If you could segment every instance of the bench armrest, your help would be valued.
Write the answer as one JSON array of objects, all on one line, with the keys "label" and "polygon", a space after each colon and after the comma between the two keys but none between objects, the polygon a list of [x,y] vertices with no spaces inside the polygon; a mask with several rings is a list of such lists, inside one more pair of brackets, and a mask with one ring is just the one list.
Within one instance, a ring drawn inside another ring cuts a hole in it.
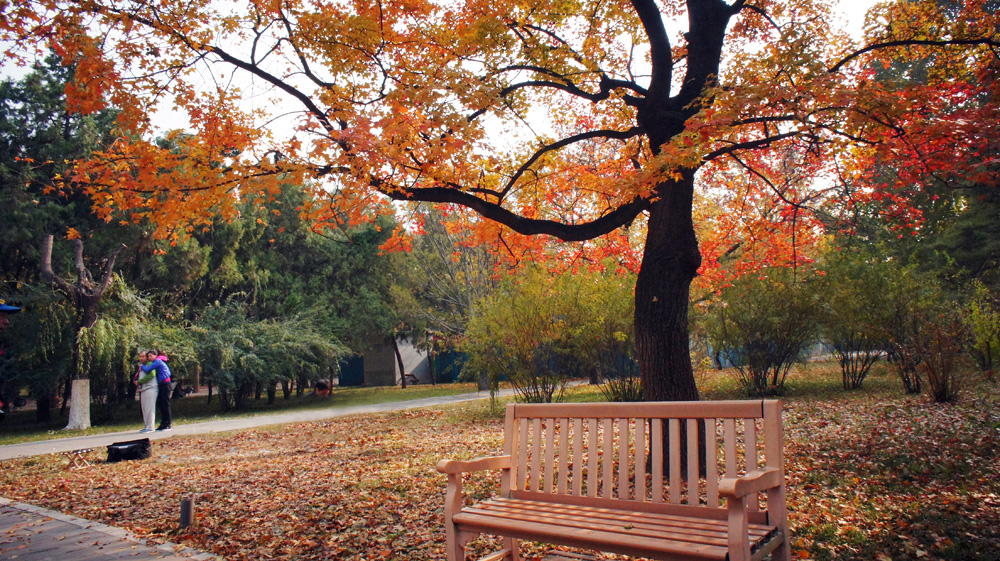
[{"label": "bench armrest", "polygon": [[754,470],[741,477],[731,478],[722,478],[719,482],[718,492],[722,497],[739,499],[750,494],[774,488],[783,485],[783,479],[780,472],[777,468],[767,468],[762,470]]},{"label": "bench armrest", "polygon": [[503,470],[511,468],[511,458],[508,454],[507,456],[483,457],[470,460],[441,460],[437,465],[437,470],[442,473],[447,474],[457,474],[491,470]]}]

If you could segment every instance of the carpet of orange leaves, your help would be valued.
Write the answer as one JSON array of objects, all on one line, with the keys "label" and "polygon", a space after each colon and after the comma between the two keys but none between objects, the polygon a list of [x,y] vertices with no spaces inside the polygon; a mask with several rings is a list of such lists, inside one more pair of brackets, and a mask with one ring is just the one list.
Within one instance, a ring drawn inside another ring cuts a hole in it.
[{"label": "carpet of orange leaves", "polygon": [[[151,460],[110,464],[99,462],[90,469],[67,472],[63,456],[46,456],[5,462],[0,477],[0,495],[124,528],[145,537],[176,542],[214,553],[225,559],[443,559],[442,505],[446,479],[433,468],[444,457],[466,458],[499,453],[502,443],[502,425],[496,420],[469,420],[457,411],[422,410],[348,418],[221,435],[156,441]],[[794,556],[800,559],[1000,559],[1000,411],[995,384],[990,396],[969,396],[957,405],[932,405],[924,398],[865,392],[826,399],[790,399],[786,405],[786,452],[789,487],[788,499]],[[179,501],[195,497],[198,526],[178,530]],[[494,478],[475,476],[466,487],[476,499],[496,491]],[[482,539],[470,548],[470,554],[488,552],[495,544]],[[541,545],[529,545],[526,552],[531,559],[545,550]]]}]

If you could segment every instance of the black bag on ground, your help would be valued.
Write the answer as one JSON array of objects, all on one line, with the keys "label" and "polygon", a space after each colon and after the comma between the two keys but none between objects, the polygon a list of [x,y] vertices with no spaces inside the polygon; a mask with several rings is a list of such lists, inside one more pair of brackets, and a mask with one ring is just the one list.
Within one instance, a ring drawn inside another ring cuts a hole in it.
[{"label": "black bag on ground", "polygon": [[146,437],[145,439],[114,443],[107,446],[108,454],[107,462],[110,463],[127,460],[139,460],[151,457],[151,441]]}]

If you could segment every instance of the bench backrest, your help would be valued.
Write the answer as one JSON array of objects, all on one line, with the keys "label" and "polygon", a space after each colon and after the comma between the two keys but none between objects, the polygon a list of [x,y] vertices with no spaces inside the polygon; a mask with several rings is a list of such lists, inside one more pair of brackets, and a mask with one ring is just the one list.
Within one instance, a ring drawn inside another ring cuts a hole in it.
[{"label": "bench backrest", "polygon": [[[748,401],[666,402],[563,404],[509,404],[506,411],[504,452],[512,457],[512,470],[503,483],[503,494],[519,498],[533,498],[596,506],[628,501],[631,509],[670,513],[692,508],[718,511],[707,516],[724,518],[718,492],[719,478],[737,476],[764,467],[782,468],[781,402],[773,399]],[[749,501],[751,511],[759,511],[760,497]],[[703,454],[699,439],[686,436],[705,433]]]}]

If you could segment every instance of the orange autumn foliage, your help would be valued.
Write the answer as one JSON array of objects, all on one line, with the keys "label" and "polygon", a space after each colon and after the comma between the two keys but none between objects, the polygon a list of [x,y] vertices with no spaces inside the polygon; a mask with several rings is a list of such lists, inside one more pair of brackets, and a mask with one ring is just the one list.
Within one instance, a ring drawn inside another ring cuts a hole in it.
[{"label": "orange autumn foliage", "polygon": [[[663,399],[697,398],[687,352],[687,294],[699,272],[709,289],[761,264],[806,262],[822,214],[834,214],[859,197],[893,197],[895,212],[905,215],[913,177],[901,177],[898,186],[876,183],[867,171],[879,162],[967,179],[992,178],[996,115],[995,76],[1000,20],[985,0],[944,5],[933,0],[880,5],[871,15],[862,44],[840,31],[826,1],[631,0],[562,2],[389,0],[315,3],[298,0],[249,0],[238,5],[198,0],[191,2],[23,0],[0,5],[0,36],[9,42],[8,60],[27,60],[35,49],[53,48],[75,66],[77,79],[67,90],[71,109],[87,112],[108,105],[120,108],[121,141],[78,166],[67,182],[90,193],[106,218],[155,219],[163,235],[176,236],[203,225],[208,215],[234,213],[234,200],[268,200],[283,180],[309,184],[315,197],[303,213],[317,228],[350,226],[419,201],[469,210],[474,218],[454,211],[455,224],[512,258],[598,263],[612,255],[622,268],[638,269],[636,331],[647,396]],[[171,102],[191,133],[167,146],[155,144],[152,114]],[[902,86],[877,75],[878,64],[933,58],[926,78]],[[385,249],[404,248],[408,224],[404,223]],[[723,265],[737,246],[741,264]],[[552,250],[540,235],[568,243]],[[706,209],[695,208],[695,200],[712,201]]]}]

